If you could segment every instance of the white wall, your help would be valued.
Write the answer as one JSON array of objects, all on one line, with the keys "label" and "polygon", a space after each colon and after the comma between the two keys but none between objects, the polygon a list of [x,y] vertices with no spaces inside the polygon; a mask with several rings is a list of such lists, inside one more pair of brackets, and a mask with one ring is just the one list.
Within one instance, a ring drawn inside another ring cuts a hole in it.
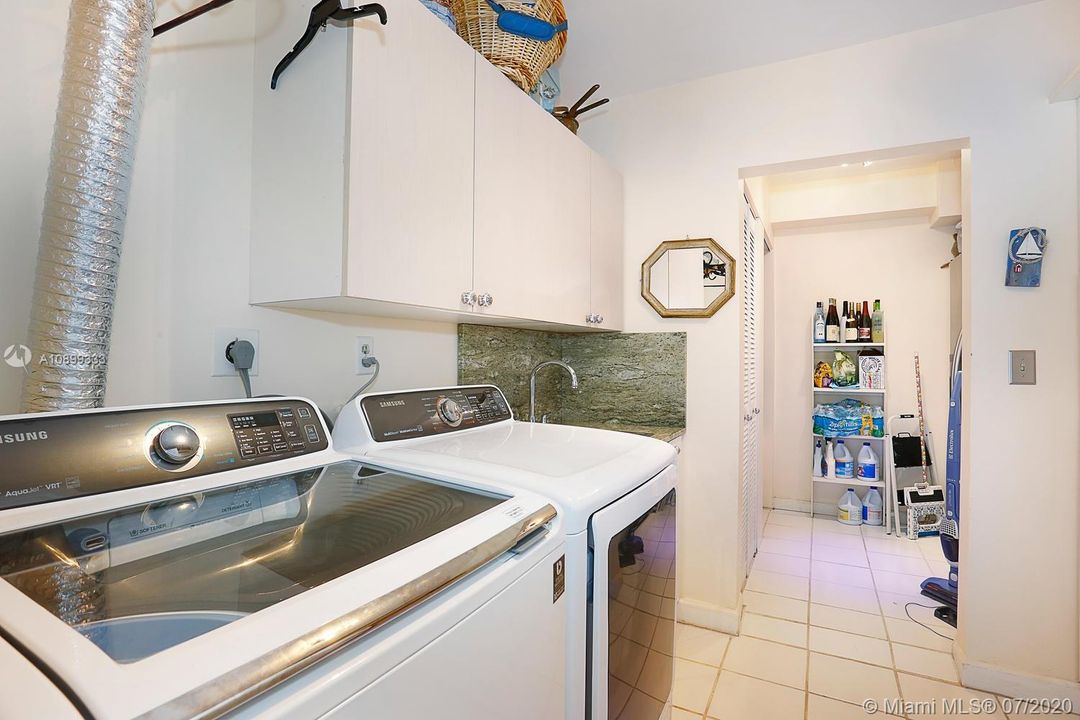
[{"label": "white wall", "polygon": [[[618,100],[591,120],[582,133],[625,173],[628,278],[636,277],[638,264],[662,240],[712,235],[731,252],[739,247],[739,170],[743,168],[970,137],[971,221],[965,232],[967,371],[960,647],[967,659],[1032,675],[1077,680],[1077,456],[1059,448],[1075,448],[1078,429],[1077,326],[1077,110],[1071,103],[1048,105],[1047,97],[1080,56],[1080,2],[1048,0],[1019,8],[797,60],[716,76]],[[737,548],[739,401],[739,309],[733,302],[708,321],[663,321],[636,295],[636,282],[627,282],[627,329],[634,331],[688,331],[688,430],[683,458],[680,578],[684,595],[721,613],[738,605]],[[1048,229],[1052,244],[1038,291],[1002,287],[1008,230],[1036,223]],[[1007,385],[1007,349],[1037,348],[1041,383],[1034,388]],[[1030,506],[1034,478],[1041,496],[1055,499],[1040,508],[1040,526],[1052,529],[1052,549],[1045,534],[1015,521],[1017,509]]]},{"label": "white wall", "polygon": [[[948,399],[949,345],[948,272],[939,267],[949,256],[952,236],[929,228],[924,217],[841,224],[801,230],[776,230],[773,249],[774,385],[773,426],[778,450],[773,457],[773,496],[777,507],[806,510],[810,499],[810,471],[813,448],[810,412],[814,398],[809,383],[813,370],[809,347],[814,303],[829,297],[856,299],[881,299],[886,321],[887,362],[886,369],[886,413],[916,412],[913,354],[919,352],[928,427],[934,434],[933,456],[940,462],[939,472],[943,473]],[[815,500],[819,511],[834,511],[843,488],[818,484]],[[861,448],[858,443],[848,445],[854,454]],[[883,443],[871,444],[880,453]]]},{"label": "white wall", "polygon": [[[213,329],[219,326],[260,330],[260,376],[253,379],[256,393],[306,394],[332,413],[364,379],[354,375],[355,335],[372,335],[383,367],[376,389],[452,383],[456,380],[456,327],[450,324],[325,315],[255,308],[248,306],[248,258],[251,180],[251,139],[254,3],[249,0],[217,10],[155,40],[121,268],[107,400],[110,405],[231,397],[241,392],[237,378],[211,378]],[[0,218],[2,222],[0,281],[6,303],[0,317],[0,346],[22,341],[25,334],[68,7],[67,0],[11,4],[0,28],[0,44],[9,49],[8,69],[0,75],[0,140],[4,170],[0,177]],[[0,365],[0,414],[17,410],[22,372]],[[160,17],[171,17],[195,4],[159,3]]]},{"label": "white wall", "polygon": [[[763,414],[761,420],[762,498],[764,507],[773,509],[777,490],[774,476],[777,470],[774,460],[776,456],[776,415],[774,411],[776,404],[776,340],[775,285],[774,281],[776,253],[773,251],[765,253],[763,266],[762,309],[762,399]],[[780,445],[786,446],[786,442]]]}]

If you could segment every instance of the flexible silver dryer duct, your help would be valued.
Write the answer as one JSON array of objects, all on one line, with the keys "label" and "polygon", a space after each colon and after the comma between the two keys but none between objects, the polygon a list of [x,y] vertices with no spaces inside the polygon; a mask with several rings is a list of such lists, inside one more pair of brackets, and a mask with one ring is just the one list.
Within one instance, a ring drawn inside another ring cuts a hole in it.
[{"label": "flexible silver dryer duct", "polygon": [[99,407],[103,404],[117,278],[139,121],[146,79],[155,13],[154,0],[72,0],[43,214],[29,334],[32,355],[23,389],[22,409],[29,412]]}]

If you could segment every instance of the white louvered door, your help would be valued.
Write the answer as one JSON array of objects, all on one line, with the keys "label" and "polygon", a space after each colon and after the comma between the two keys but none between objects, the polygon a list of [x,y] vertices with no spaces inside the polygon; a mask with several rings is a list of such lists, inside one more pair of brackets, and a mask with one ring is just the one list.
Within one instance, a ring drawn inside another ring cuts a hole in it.
[{"label": "white louvered door", "polygon": [[742,336],[743,344],[742,361],[742,410],[740,456],[740,559],[743,569],[742,578],[749,573],[753,559],[757,552],[763,527],[763,478],[761,453],[762,361],[761,353],[762,311],[762,284],[764,261],[764,234],[762,224],[746,202],[744,206],[742,266]]}]

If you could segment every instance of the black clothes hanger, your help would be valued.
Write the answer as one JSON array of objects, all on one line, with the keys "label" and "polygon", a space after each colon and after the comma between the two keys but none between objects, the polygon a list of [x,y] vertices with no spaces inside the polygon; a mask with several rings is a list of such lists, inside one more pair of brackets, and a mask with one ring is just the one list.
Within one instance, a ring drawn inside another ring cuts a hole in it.
[{"label": "black clothes hanger", "polygon": [[387,24],[387,14],[383,6],[373,3],[350,8],[343,8],[340,0],[320,0],[311,11],[306,31],[292,49],[278,64],[273,71],[270,85],[271,89],[276,89],[279,78],[286,69],[303,51],[311,42],[322,27],[330,20],[349,21],[377,14],[382,25]]},{"label": "black clothes hanger", "polygon": [[[387,24],[387,12],[380,4],[373,3],[350,8],[341,7],[341,0],[321,0],[311,9],[307,30],[289,53],[278,64],[273,71],[270,88],[275,90],[280,76],[285,70],[313,40],[317,32],[330,20],[349,21],[377,14],[382,25]],[[230,3],[233,0],[211,0],[192,10],[154,28],[153,33],[155,37],[174,28],[186,23],[206,13]]]}]

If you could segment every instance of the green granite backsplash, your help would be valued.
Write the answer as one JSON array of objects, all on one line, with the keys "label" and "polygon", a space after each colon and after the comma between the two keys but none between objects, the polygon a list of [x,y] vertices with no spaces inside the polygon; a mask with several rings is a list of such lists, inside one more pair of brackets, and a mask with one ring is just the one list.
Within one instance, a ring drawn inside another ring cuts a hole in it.
[{"label": "green granite backsplash", "polygon": [[543,361],[560,359],[575,369],[579,378],[579,390],[572,391],[568,374],[559,367],[547,367],[537,377],[537,415],[549,415],[549,421],[570,424],[627,424],[685,428],[686,380],[686,333],[591,334],[542,332],[532,330],[459,324],[458,379],[460,384],[494,384],[504,390],[517,418],[528,419],[529,377],[533,367]]},{"label": "green granite backsplash", "polygon": [[[458,383],[465,385],[494,384],[502,389],[517,418],[528,420],[529,402],[529,374],[538,362],[562,358],[561,343],[563,336],[558,334],[519,329],[461,324],[458,328]],[[549,414],[553,418],[557,415],[559,397],[571,391],[569,377],[561,368],[546,368],[537,378],[537,415]]]},{"label": "green granite backsplash", "polygon": [[562,420],[623,423],[685,427],[686,405],[686,333],[643,333],[639,334],[569,334],[562,341],[562,359],[576,369],[579,376],[579,390],[563,397]]}]

